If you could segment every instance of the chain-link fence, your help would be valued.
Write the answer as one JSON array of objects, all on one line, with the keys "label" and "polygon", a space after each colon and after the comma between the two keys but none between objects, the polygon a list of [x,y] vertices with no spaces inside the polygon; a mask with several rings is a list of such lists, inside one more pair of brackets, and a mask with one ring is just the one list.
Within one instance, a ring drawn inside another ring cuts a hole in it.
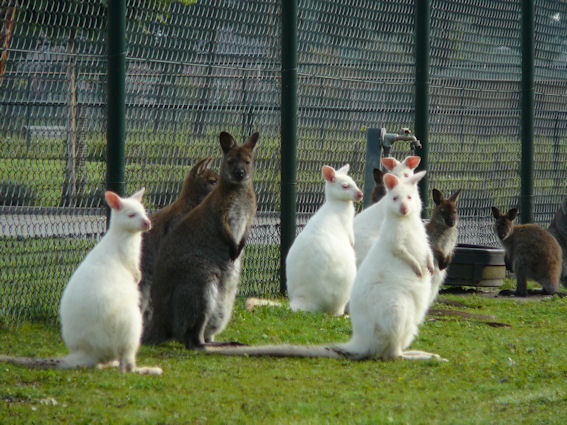
[{"label": "chain-link fence", "polygon": [[[0,140],[0,227],[0,320],[8,323],[56,316],[59,297],[73,269],[105,231],[104,191],[106,166],[106,0],[6,0],[0,7]],[[260,131],[255,183],[258,200],[258,217],[246,249],[241,294],[275,295],[279,289],[280,55],[280,2],[273,0],[217,1],[127,0],[126,159],[126,194],[146,186],[146,204],[152,212],[175,199],[189,166],[207,155],[216,158],[213,167],[220,165],[219,132],[225,129],[241,140],[254,131]],[[490,205],[506,208],[518,205],[520,189],[520,1],[432,0],[431,34],[429,184],[447,193],[462,187],[460,242],[493,245],[497,242],[491,231]],[[323,203],[322,163],[338,166],[350,162],[352,175],[362,185],[367,127],[384,127],[392,131],[414,126],[415,24],[413,0],[352,0],[299,0],[298,33],[298,219],[301,224]],[[534,217],[538,224],[547,224],[563,198],[567,156],[567,2],[536,0],[536,40]],[[404,156],[409,146],[394,145],[393,155]]]}]

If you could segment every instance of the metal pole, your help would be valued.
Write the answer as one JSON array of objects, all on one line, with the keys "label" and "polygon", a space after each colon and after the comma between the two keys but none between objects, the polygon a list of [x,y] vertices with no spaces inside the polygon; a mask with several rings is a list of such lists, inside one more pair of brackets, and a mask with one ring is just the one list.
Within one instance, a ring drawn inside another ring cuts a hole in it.
[{"label": "metal pole", "polygon": [[521,110],[521,185],[520,208],[520,222],[527,223],[533,222],[533,207],[532,203],[533,181],[533,138],[534,126],[533,122],[534,118],[534,4],[533,0],[522,0],[522,17],[521,22],[522,34],[521,38],[522,54]]},{"label": "metal pole", "polygon": [[125,0],[110,0],[108,4],[107,50],[108,54],[107,85],[107,166],[106,185],[108,189],[123,195],[124,191],[125,159],[125,103],[126,47],[125,29],[126,25],[126,15]]},{"label": "metal pole", "polygon": [[[415,136],[421,143],[421,148],[416,149],[416,153],[422,158],[418,170],[428,169],[428,139],[429,129],[428,125],[429,119],[429,77],[430,27],[430,0],[416,0],[415,5],[415,26],[416,30],[415,51]],[[428,204],[428,175],[419,182],[419,189],[425,212]]]},{"label": "metal pole", "polygon": [[365,174],[363,192],[363,205],[365,209],[370,203],[370,199],[374,183],[373,170],[380,167],[380,161],[382,153],[381,136],[381,129],[375,128],[369,128],[367,131],[367,146],[366,153]]},{"label": "metal pole", "polygon": [[297,0],[282,0],[281,7],[282,22],[281,43],[281,59],[282,63],[281,80],[281,205],[280,210],[281,230],[280,261],[280,291],[283,295],[286,290],[285,261],[287,254],[296,234],[296,192],[297,188],[296,175],[297,129]]}]

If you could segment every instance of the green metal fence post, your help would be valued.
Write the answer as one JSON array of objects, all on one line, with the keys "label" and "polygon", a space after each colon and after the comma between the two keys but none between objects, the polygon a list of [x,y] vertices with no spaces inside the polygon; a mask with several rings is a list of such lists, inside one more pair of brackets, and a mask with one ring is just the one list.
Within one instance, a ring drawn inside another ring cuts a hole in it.
[{"label": "green metal fence post", "polygon": [[125,103],[126,47],[125,29],[126,25],[126,15],[125,0],[113,0],[108,2],[107,52],[108,57],[107,82],[107,167],[106,183],[107,188],[122,195],[124,191],[125,159]]},{"label": "green metal fence post", "polygon": [[290,247],[295,237],[296,229],[296,192],[297,188],[296,177],[297,129],[297,0],[282,0],[281,7],[282,24],[281,41],[281,59],[282,63],[281,80],[281,204],[280,218],[281,222],[280,269],[280,291],[283,295],[286,291],[285,260]]},{"label": "green metal fence post", "polygon": [[[430,0],[415,0],[415,26],[416,30],[415,39],[415,135],[423,147],[416,149],[416,153],[422,158],[418,170],[428,169],[428,139],[429,129],[428,125],[429,117],[429,86],[430,20]],[[428,180],[427,176],[419,182],[419,189],[425,213],[428,203]]]},{"label": "green metal fence post", "polygon": [[522,56],[521,108],[521,142],[522,146],[521,153],[521,186],[520,209],[520,222],[527,223],[533,222],[533,207],[532,203],[533,183],[533,162],[534,98],[534,0],[522,0],[521,38]]}]

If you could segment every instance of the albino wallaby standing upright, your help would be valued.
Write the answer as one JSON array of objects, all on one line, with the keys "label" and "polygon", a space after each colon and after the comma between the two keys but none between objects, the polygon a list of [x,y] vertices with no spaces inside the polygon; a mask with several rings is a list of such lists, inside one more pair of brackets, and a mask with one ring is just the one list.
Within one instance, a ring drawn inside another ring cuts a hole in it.
[{"label": "albino wallaby standing upright", "polygon": [[373,177],[375,184],[371,192],[370,201],[370,205],[377,203],[386,193],[386,189],[383,182],[383,178],[384,172],[379,168],[373,168]]},{"label": "albino wallaby standing upright", "polygon": [[146,231],[150,228],[150,222],[140,201],[144,191],[143,189],[128,198],[122,199],[115,193],[107,191],[105,195],[107,203],[112,209],[109,229],[101,240],[85,258],[71,277],[62,295],[60,306],[60,313],[63,339],[70,352],[67,356],[60,358],[44,359],[0,356],[0,360],[31,367],[69,368],[102,366],[118,360],[121,372],[132,371],[140,373],[161,374],[162,370],[158,367],[137,367],[135,357],[139,347],[142,330],[142,318],[139,306],[139,296],[138,283],[140,276],[141,232]]},{"label": "albino wallaby standing upright", "polygon": [[431,288],[431,274],[433,270],[433,260],[424,226],[420,218],[421,204],[416,184],[425,175],[424,170],[402,181],[391,174],[385,174],[384,181],[389,193],[383,198],[385,215],[381,235],[358,270],[350,298],[350,308],[353,333],[351,340],[342,344],[318,346],[304,346],[282,345],[238,347],[217,349],[207,348],[210,353],[281,356],[292,357],[321,357],[344,358],[359,360],[373,358],[388,360],[399,358],[416,360],[423,359],[441,359],[438,355],[421,351],[405,351],[416,336],[419,324],[423,321],[428,307]]},{"label": "albino wallaby standing upright", "polygon": [[141,308],[145,327],[150,323],[152,312],[150,289],[152,284],[154,264],[161,242],[169,232],[181,219],[185,215],[200,203],[214,188],[218,179],[217,173],[207,168],[212,158],[206,158],[201,160],[191,168],[184,181],[180,196],[171,204],[157,211],[151,216],[152,228],[149,232],[143,234],[141,267],[142,271],[142,279],[139,284],[141,292]]},{"label": "albino wallaby standing upright", "polygon": [[430,220],[426,226],[426,230],[433,253],[435,261],[435,270],[432,279],[432,288],[430,304],[435,300],[440,288],[446,277],[448,267],[452,261],[453,253],[457,242],[458,234],[457,223],[458,225],[458,215],[456,202],[461,190],[461,188],[455,192],[446,200],[438,189],[433,189],[432,194],[433,200],[436,205],[432,212]]},{"label": "albino wallaby standing upright", "polygon": [[562,259],[563,257],[562,265],[561,280],[564,287],[567,283],[567,196],[563,201],[560,207],[555,214],[548,228],[548,232],[552,234],[558,242],[562,250]]},{"label": "albino wallaby standing upright", "polygon": [[[383,204],[379,200],[377,203],[370,206],[355,216],[353,224],[355,244],[354,246],[357,268],[361,264],[367,254],[378,238],[379,232],[384,215]],[[418,156],[408,156],[401,163],[394,158],[390,157],[381,158],[382,164],[394,175],[400,178],[407,178],[413,174],[414,170],[419,164],[421,158]]]},{"label": "albino wallaby standing upright", "polygon": [[325,165],[321,168],[325,182],[325,202],[317,212],[312,216],[303,230],[297,237],[289,250],[286,260],[287,289],[292,310],[321,311],[334,315],[342,315],[349,298],[351,289],[356,273],[354,249],[353,223],[354,211],[353,201],[360,201],[363,195],[352,178],[347,175],[349,168],[348,164],[335,171],[332,167]]},{"label": "albino wallaby standing upright", "polygon": [[553,294],[558,291],[562,264],[562,251],[557,241],[549,232],[534,224],[513,225],[513,221],[517,215],[517,209],[510,209],[505,216],[496,207],[492,207],[492,212],[495,219],[495,232],[502,242],[505,250],[505,260],[507,268],[512,270],[516,276],[517,283],[516,296],[527,296],[527,279],[532,279],[538,282],[543,288],[544,293]]},{"label": "albino wallaby standing upright", "polygon": [[206,343],[212,343],[216,334],[223,330],[230,319],[240,278],[242,250],[256,212],[256,199],[253,187],[253,160],[258,133],[252,134],[244,144],[238,146],[230,134],[223,131],[220,135],[220,144],[223,151],[223,158],[218,183],[211,193],[195,208],[184,216],[178,224],[163,240],[155,264],[151,295],[154,310],[150,326],[145,329],[143,342],[156,343],[173,338],[183,343],[188,348],[200,348]]}]

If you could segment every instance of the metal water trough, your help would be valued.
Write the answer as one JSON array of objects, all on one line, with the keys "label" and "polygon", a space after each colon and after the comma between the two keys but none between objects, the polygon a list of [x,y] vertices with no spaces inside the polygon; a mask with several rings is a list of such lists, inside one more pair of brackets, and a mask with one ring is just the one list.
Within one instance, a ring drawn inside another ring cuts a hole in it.
[{"label": "metal water trough", "polygon": [[506,272],[503,249],[474,245],[458,244],[455,250],[453,260],[448,269],[447,277],[444,285],[463,286],[496,287],[503,286]]}]

